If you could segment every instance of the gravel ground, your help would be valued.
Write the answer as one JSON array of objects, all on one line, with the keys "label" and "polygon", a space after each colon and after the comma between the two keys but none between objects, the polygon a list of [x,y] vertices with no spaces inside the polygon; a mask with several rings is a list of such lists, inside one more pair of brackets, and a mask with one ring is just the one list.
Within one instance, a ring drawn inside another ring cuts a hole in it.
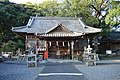
[{"label": "gravel ground", "polygon": [[35,80],[35,79],[42,70],[43,70],[44,66],[34,67],[30,67],[28,68],[25,62],[6,62],[4,63],[0,63],[0,80]]},{"label": "gravel ground", "polygon": [[120,80],[120,60],[115,61],[111,60],[105,60],[97,62],[97,66],[92,66],[80,65],[76,65],[74,66],[78,69],[85,75],[88,80]]},{"label": "gravel ground", "polygon": [[[102,60],[97,62],[97,66],[88,66],[81,64],[75,64],[75,67],[79,70],[85,75],[88,80],[120,80],[120,60]],[[43,64],[39,64],[39,67],[31,67],[27,68],[27,66],[25,62],[15,62],[11,61],[11,62],[0,63],[0,80],[35,80],[35,79],[38,75],[45,67],[45,65]]]}]

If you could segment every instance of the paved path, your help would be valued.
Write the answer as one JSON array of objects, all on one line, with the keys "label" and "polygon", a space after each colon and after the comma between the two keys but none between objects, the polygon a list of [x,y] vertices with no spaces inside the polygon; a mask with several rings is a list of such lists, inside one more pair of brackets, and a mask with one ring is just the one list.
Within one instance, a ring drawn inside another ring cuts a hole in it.
[{"label": "paved path", "polygon": [[87,80],[85,76],[76,68],[75,68],[73,64],[67,63],[53,63],[49,62],[51,63],[46,63],[46,66],[38,76],[36,79],[37,80]]}]

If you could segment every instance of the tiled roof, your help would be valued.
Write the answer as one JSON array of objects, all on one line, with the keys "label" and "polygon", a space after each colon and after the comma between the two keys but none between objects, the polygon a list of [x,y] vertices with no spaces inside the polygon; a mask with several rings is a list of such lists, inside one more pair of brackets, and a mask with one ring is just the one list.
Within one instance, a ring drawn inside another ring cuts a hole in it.
[{"label": "tiled roof", "polygon": [[120,32],[113,32],[109,33],[109,38],[112,40],[120,40]]},{"label": "tiled roof", "polygon": [[45,33],[50,30],[52,29],[57,25],[61,24],[69,30],[69,31],[79,33],[94,33],[99,32],[102,30],[100,29],[99,29],[87,26],[78,18],[72,17],[32,17],[31,19],[30,17],[28,24],[25,26],[18,27],[14,27],[13,26],[12,31],[16,32],[20,32],[33,33],[41,33],[39,34]]},{"label": "tiled roof", "polygon": [[95,28],[89,26],[85,26],[87,27],[84,27],[84,33],[94,33],[101,32],[101,29]]}]

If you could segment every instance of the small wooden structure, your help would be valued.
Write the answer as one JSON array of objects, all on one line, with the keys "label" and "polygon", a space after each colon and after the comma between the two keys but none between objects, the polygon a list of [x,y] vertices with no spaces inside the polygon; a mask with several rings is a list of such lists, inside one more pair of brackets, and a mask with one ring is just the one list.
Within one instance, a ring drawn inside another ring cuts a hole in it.
[{"label": "small wooden structure", "polygon": [[28,54],[27,57],[27,67],[37,67],[37,55],[35,54]]}]

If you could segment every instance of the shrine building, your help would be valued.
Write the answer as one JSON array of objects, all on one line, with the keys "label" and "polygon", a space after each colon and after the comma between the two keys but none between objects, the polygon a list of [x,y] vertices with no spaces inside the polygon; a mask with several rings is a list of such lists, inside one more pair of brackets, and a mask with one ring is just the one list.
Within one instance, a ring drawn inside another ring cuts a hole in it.
[{"label": "shrine building", "polygon": [[92,45],[93,38],[100,32],[101,32],[101,29],[95,28],[88,26],[84,23],[83,22],[80,18],[72,17],[30,17],[30,18],[27,25],[23,26],[15,27],[11,28],[13,29],[11,30],[19,35],[24,37],[26,41],[25,42],[26,50],[30,50],[31,48],[35,48],[36,50],[36,52],[34,53],[38,54],[43,55],[43,53],[46,49],[49,53],[49,58],[63,58],[72,59],[76,58],[76,56],[82,53],[84,49],[84,47],[87,47],[89,45],[93,46]]}]

